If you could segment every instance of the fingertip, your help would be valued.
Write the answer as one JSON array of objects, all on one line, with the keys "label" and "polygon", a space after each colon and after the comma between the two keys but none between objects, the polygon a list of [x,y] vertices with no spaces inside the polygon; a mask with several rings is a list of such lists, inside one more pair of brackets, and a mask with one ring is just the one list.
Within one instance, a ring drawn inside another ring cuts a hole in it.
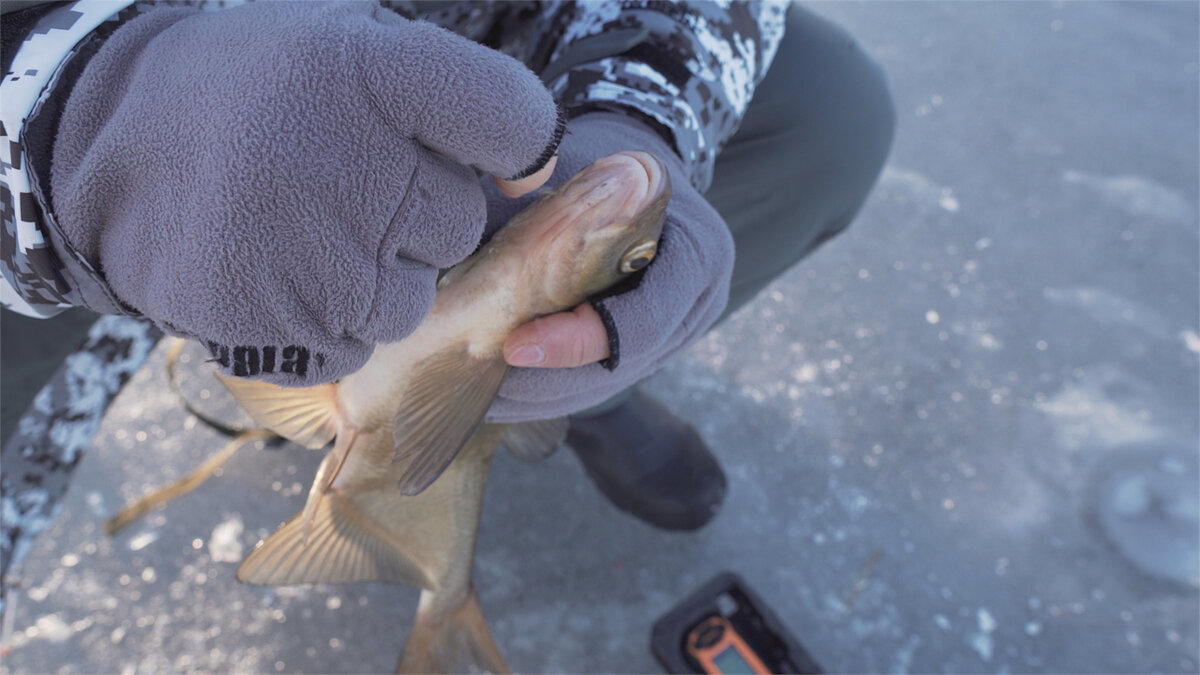
[{"label": "fingertip", "polygon": [[523,345],[505,352],[505,358],[509,365],[516,367],[535,367],[543,364],[546,359],[546,354],[544,350],[540,345],[534,344],[530,345]]},{"label": "fingertip", "polygon": [[558,156],[556,152],[540,170],[524,178],[511,181],[495,177],[493,179],[499,190],[508,197],[515,198],[522,196],[544,185],[552,175],[557,163]]},{"label": "fingertip", "polygon": [[507,339],[503,351],[506,361],[511,365],[521,367],[576,367],[601,361],[609,356],[607,333],[601,321],[589,305],[586,310],[567,311],[541,318],[517,328]]}]

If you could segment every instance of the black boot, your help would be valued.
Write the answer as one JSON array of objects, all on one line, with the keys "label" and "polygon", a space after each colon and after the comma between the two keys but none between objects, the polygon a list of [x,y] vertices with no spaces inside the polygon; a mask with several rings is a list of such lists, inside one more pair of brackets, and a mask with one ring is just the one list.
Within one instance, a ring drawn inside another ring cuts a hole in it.
[{"label": "black boot", "polygon": [[614,505],[648,523],[668,530],[694,530],[707,523],[718,511],[725,493],[726,479],[718,463],[695,430],[650,396],[636,389],[627,400],[611,410],[595,416],[571,418],[567,441],[598,488]]}]

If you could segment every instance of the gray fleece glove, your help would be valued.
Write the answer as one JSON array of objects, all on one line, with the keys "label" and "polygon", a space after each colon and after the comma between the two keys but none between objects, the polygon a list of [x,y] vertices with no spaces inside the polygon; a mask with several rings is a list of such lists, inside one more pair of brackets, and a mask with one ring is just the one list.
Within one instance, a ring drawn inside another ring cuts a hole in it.
[{"label": "gray fleece glove", "polygon": [[407,20],[373,3],[258,3],[207,14],[184,8],[157,9],[118,29],[88,62],[67,101],[53,147],[51,207],[70,246],[96,266],[121,301],[170,332],[203,340],[225,372],[295,386],[330,381],[359,369],[378,343],[400,340],[417,326],[432,305],[437,271],[467,257],[479,243],[487,211],[478,176],[470,167],[506,179],[532,174],[550,160],[563,130],[557,107],[538,79],[520,62],[430,24]]},{"label": "gray fleece glove", "polygon": [[[617,151],[631,149],[650,151],[667,165],[673,185],[657,256],[635,288],[592,302],[608,329],[611,356],[606,361],[575,368],[512,368],[486,418],[488,422],[510,422],[557,417],[592,407],[653,373],[673,355],[697,340],[719,317],[727,302],[734,257],[733,238],[722,218],[689,183],[680,158],[662,138],[637,118],[619,113],[589,113],[570,122],[560,148],[558,166],[547,186],[558,186],[595,159]],[[488,234],[495,231],[536,196],[507,201],[492,187],[488,187]]]}]

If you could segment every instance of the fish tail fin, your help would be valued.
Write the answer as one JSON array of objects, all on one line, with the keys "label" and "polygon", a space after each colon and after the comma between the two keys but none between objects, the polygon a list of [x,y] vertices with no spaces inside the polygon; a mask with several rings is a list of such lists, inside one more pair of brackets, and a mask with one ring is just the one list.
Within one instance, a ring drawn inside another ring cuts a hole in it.
[{"label": "fish tail fin", "polygon": [[459,606],[448,612],[438,612],[433,601],[435,594],[428,591],[423,592],[414,624],[397,668],[397,673],[439,673],[472,672],[506,673],[510,672],[494,640],[473,589]]},{"label": "fish tail fin", "polygon": [[426,571],[403,552],[404,548],[389,532],[362,512],[353,502],[334,492],[317,500],[308,517],[303,511],[288,521],[253,550],[243,561],[236,572],[237,579],[244,583],[275,586],[320,583],[350,583],[360,581],[378,581],[409,584],[425,589],[435,588],[435,583]]}]

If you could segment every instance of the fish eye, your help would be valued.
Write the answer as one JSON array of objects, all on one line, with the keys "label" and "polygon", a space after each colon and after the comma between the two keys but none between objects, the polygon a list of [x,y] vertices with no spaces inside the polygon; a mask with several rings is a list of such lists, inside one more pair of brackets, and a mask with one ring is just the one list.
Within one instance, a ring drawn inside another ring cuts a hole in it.
[{"label": "fish eye", "polygon": [[645,268],[653,259],[656,253],[657,247],[656,242],[644,242],[634,247],[625,253],[621,260],[620,269],[621,273],[631,273]]}]

